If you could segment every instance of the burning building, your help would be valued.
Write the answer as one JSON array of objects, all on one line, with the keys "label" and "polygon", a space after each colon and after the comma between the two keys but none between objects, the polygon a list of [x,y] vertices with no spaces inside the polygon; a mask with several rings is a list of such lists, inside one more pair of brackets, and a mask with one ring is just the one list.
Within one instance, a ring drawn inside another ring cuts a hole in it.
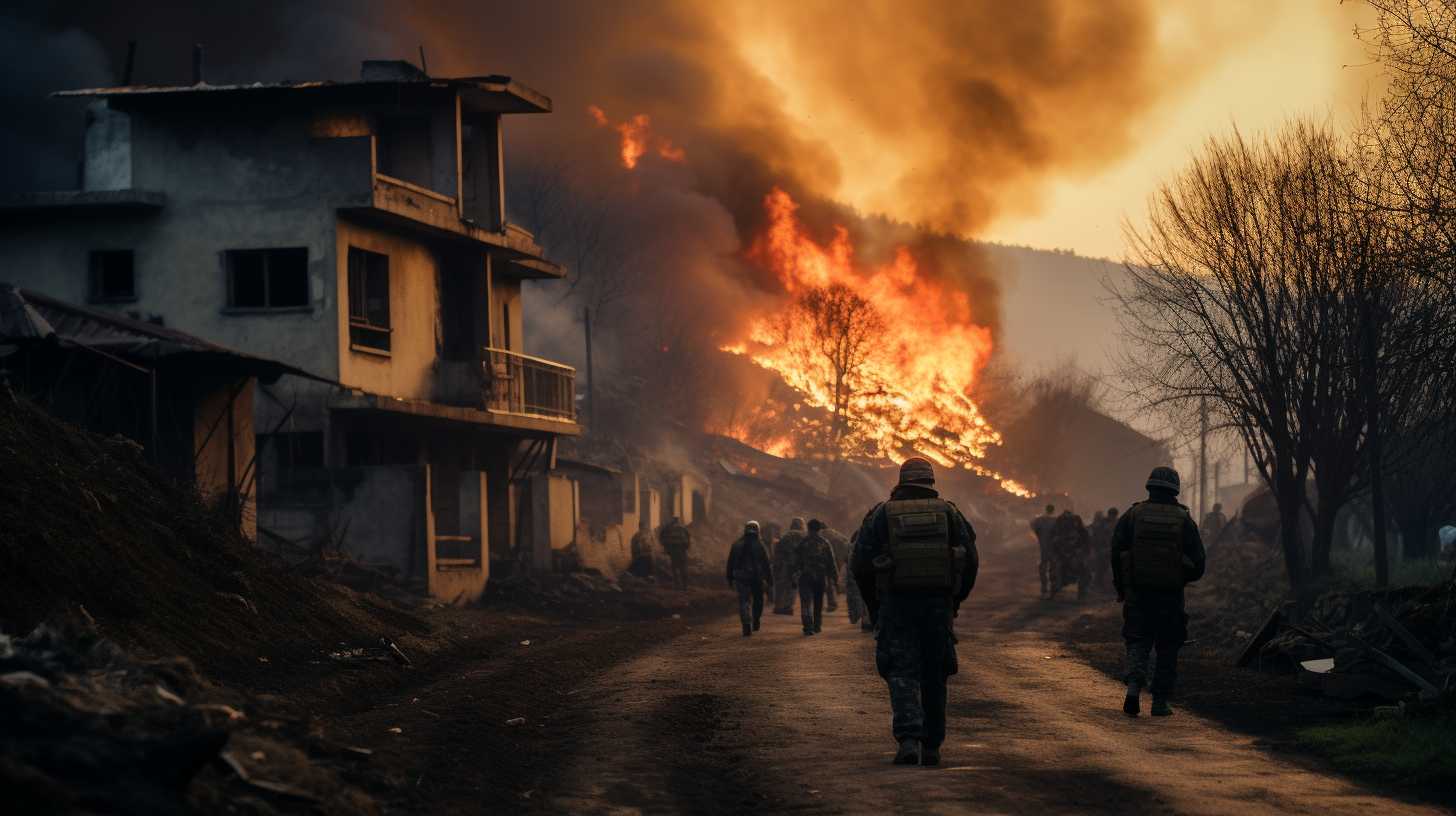
[{"label": "burning building", "polygon": [[252,400],[257,432],[258,531],[263,543],[310,548],[332,543],[365,560],[388,563],[426,583],[435,596],[453,600],[477,597],[490,574],[491,562],[546,567],[551,557],[533,516],[532,477],[550,466],[557,438],[577,435],[574,369],[523,353],[522,281],[559,279],[564,271],[545,257],[530,233],[506,221],[502,123],[505,115],[549,113],[551,99],[505,76],[435,78],[404,62],[365,61],[360,81],[214,85],[202,82],[200,55],[194,85],[93,88],[59,95],[90,100],[80,190],[12,196],[1,204],[0,277],[30,290],[181,329],[218,343],[315,373],[332,385],[292,377],[258,388]]}]

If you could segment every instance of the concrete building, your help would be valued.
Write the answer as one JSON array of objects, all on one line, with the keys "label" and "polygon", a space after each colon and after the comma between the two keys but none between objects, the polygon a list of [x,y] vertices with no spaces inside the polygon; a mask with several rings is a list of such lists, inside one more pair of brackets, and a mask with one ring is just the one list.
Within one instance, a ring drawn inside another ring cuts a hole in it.
[{"label": "concrete building", "polygon": [[556,438],[578,434],[573,369],[523,354],[522,280],[561,277],[528,232],[506,222],[502,121],[505,115],[550,112],[550,99],[504,76],[433,79],[407,63],[370,61],[357,82],[121,87],[62,92],[62,96],[90,98],[81,190],[23,195],[0,203],[0,277],[28,289],[159,322],[255,355],[277,359],[340,384],[332,386],[291,378],[258,389],[253,402],[259,437],[259,542],[287,546],[332,542],[365,560],[387,563],[426,582],[438,597],[466,601],[482,591],[491,565],[543,564],[533,550],[531,479],[552,463]]}]

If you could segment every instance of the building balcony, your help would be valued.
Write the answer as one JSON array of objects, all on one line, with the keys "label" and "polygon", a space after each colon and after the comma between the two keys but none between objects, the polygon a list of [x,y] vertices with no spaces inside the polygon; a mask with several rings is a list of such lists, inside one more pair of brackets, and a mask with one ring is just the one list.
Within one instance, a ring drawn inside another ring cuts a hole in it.
[{"label": "building balcony", "polygon": [[502,349],[485,348],[482,366],[486,385],[486,407],[488,411],[576,423],[575,387],[575,369],[570,366]]}]

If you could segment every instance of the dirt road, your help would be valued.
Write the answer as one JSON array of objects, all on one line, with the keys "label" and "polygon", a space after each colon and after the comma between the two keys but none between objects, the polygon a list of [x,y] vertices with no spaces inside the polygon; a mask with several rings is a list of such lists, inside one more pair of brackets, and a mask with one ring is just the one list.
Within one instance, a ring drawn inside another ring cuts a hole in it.
[{"label": "dirt road", "polygon": [[1345,780],[1269,755],[1245,738],[1181,710],[1170,719],[1126,718],[1120,713],[1120,686],[1033,629],[1045,611],[1017,581],[992,573],[960,616],[960,672],[951,685],[949,736],[941,769],[895,768],[886,694],[873,669],[873,641],[836,614],[822,635],[805,639],[793,618],[769,615],[759,636],[742,639],[732,618],[696,627],[583,684],[573,693],[592,702],[584,716],[573,716],[573,749],[549,790],[531,791],[531,805],[553,811],[579,813],[737,813],[746,811],[812,813],[1361,813],[1398,814],[1440,812],[1370,793]]}]

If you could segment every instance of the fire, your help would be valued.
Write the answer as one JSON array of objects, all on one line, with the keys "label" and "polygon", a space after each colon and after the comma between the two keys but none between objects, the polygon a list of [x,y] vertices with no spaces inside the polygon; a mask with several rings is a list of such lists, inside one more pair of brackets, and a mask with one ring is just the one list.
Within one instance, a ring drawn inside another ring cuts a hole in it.
[{"label": "fire", "polygon": [[[883,331],[874,339],[845,412],[849,425],[846,441],[869,456],[900,462],[917,452],[944,467],[962,467],[994,480],[1014,495],[1031,495],[1024,486],[981,465],[989,447],[1001,444],[1001,435],[990,426],[971,396],[993,348],[992,331],[974,322],[969,296],[923,274],[909,248],[900,247],[889,262],[878,267],[857,264],[848,230],[838,226],[828,244],[820,244],[806,233],[791,195],[776,187],[764,200],[770,225],[748,250],[748,259],[775,273],[787,296],[834,286],[845,287],[869,303],[883,321]],[[778,374],[811,407],[833,411],[832,375],[823,360],[805,352],[781,323],[761,318],[749,326],[747,341],[722,347]]]},{"label": "fire", "polygon": [[620,135],[620,157],[623,167],[633,170],[650,149],[666,161],[681,163],[686,160],[686,151],[665,137],[652,135],[650,117],[642,112],[613,126],[605,111],[597,105],[590,105],[587,109],[589,116],[598,127],[613,127]]}]

